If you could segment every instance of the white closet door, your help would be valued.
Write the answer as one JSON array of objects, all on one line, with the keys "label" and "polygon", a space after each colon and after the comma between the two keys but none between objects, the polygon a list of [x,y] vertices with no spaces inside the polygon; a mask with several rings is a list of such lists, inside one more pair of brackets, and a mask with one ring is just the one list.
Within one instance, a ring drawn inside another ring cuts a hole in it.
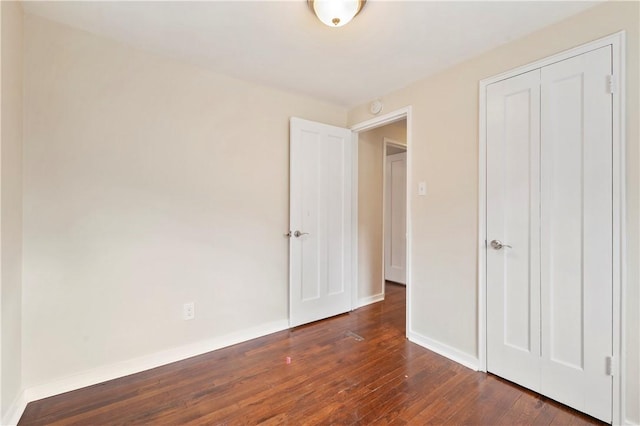
[{"label": "white closet door", "polygon": [[385,238],[385,279],[394,282],[406,285],[406,152],[386,156],[385,187],[385,222],[384,226]]},{"label": "white closet door", "polygon": [[541,215],[542,345],[542,374],[541,393],[605,421],[611,421],[612,381],[606,370],[606,358],[612,354],[612,183],[612,96],[607,90],[607,79],[611,72],[611,47],[606,47],[542,68],[541,79],[541,162],[542,194]]},{"label": "white closet door", "polygon": [[612,378],[607,370],[607,362],[613,351],[613,251],[612,96],[607,89],[607,80],[611,72],[611,47],[605,47],[487,86],[487,353],[488,370],[602,420],[612,421]]},{"label": "white closet door", "polygon": [[489,247],[487,254],[487,366],[489,371],[536,391],[540,390],[540,324],[539,229],[539,122],[540,116],[539,69],[487,86],[487,235],[490,243],[494,240],[494,248]]}]

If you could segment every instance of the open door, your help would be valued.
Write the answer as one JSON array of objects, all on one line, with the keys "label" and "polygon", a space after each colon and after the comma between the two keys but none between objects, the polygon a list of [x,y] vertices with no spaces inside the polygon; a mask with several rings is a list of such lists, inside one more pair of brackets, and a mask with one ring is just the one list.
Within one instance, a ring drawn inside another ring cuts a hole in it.
[{"label": "open door", "polygon": [[406,151],[385,156],[384,191],[384,274],[385,280],[406,285],[406,193],[407,189],[406,162],[407,155]]},{"label": "open door", "polygon": [[352,186],[352,147],[351,130],[291,117],[290,127],[290,327],[296,326],[337,315],[351,310],[352,224],[351,194]]}]

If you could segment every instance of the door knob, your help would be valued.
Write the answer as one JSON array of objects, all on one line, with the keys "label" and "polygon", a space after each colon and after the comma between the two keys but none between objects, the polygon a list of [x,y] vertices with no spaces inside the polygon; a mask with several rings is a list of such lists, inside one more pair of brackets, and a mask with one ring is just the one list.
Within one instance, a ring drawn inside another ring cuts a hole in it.
[{"label": "door knob", "polygon": [[505,244],[504,244],[499,240],[492,240],[490,243],[491,247],[496,250],[499,250],[503,248],[504,247],[512,248],[512,246]]},{"label": "door knob", "polygon": [[297,238],[303,235],[308,235],[308,233],[304,232],[299,232],[301,231],[297,230],[292,234]]}]

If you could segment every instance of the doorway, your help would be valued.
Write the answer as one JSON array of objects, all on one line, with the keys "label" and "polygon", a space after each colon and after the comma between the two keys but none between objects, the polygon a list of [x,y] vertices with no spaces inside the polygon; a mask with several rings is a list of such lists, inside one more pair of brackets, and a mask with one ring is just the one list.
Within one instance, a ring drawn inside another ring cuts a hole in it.
[{"label": "doorway", "polygon": [[[356,147],[355,164],[354,194],[356,226],[356,248],[357,264],[355,282],[354,308],[360,307],[383,300],[385,296],[385,285],[405,285],[406,297],[406,335],[410,329],[410,302],[411,302],[409,249],[410,245],[409,191],[410,183],[410,107],[363,122],[352,127]],[[387,175],[387,154],[396,155],[404,151],[402,166],[395,169],[396,179],[402,183],[396,182],[395,194],[391,197],[386,190],[385,179]],[[396,254],[395,263],[402,271],[401,276],[395,275],[394,279],[387,281],[389,268],[385,267],[385,259],[392,244],[395,244]],[[395,213],[395,237],[388,236],[389,229],[385,229],[385,223]],[[395,212],[387,211],[395,203]],[[398,179],[400,173],[405,175]]]},{"label": "doorway", "polygon": [[[383,254],[384,280],[401,285],[406,285],[406,204],[407,184],[406,167],[407,149],[406,142],[400,141],[384,137],[383,166]],[[406,122],[398,122],[404,129],[406,134]],[[390,126],[385,126],[384,129]]]}]

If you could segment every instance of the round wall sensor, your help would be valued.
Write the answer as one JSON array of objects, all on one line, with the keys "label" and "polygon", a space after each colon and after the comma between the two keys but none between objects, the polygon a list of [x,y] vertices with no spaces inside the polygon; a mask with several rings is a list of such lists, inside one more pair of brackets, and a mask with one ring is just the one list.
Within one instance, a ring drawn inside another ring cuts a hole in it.
[{"label": "round wall sensor", "polygon": [[383,105],[381,101],[379,100],[374,100],[370,105],[370,112],[373,114],[379,114],[383,109]]}]

